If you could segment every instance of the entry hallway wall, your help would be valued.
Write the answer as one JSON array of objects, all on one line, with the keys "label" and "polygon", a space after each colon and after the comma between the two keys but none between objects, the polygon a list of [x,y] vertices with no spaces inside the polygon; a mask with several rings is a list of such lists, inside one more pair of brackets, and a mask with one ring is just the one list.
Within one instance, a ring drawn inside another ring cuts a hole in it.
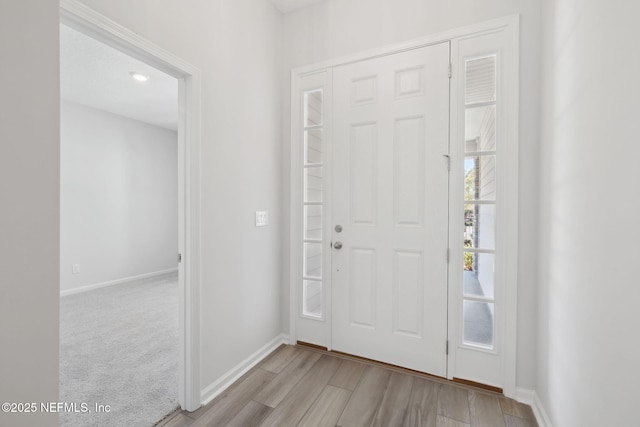
[{"label": "entry hallway wall", "polygon": [[[206,388],[281,333],[280,311],[281,205],[280,121],[281,113],[282,38],[282,15],[268,0],[191,0],[187,2],[147,0],[82,0],[86,5],[199,68],[202,73],[201,226],[202,240],[201,288],[202,388]],[[254,224],[256,210],[269,211],[269,226],[257,228]]]},{"label": "entry hallway wall", "polygon": [[[61,291],[75,290],[91,285],[177,268],[178,237],[177,154],[178,132],[151,125],[71,102],[63,101],[61,108]],[[72,274],[72,264],[80,264],[80,274]]]},{"label": "entry hallway wall", "polygon": [[[517,13],[521,15],[520,107],[519,216],[518,348],[517,387],[535,389],[535,302],[537,275],[537,203],[539,111],[540,5],[538,0],[453,0],[447,1],[421,0],[329,0],[298,11],[286,14],[284,18],[284,92],[283,129],[290,129],[290,70],[296,67],[437,33]],[[288,245],[283,255],[283,306],[289,306]],[[289,154],[290,134],[285,133],[282,155],[282,165],[290,165]],[[289,176],[284,174],[281,186],[287,205],[289,198]],[[288,330],[288,311],[284,310],[282,319],[283,329]],[[283,242],[289,242],[288,232],[285,228]]]},{"label": "entry hallway wall", "polygon": [[[281,334],[280,304],[281,150],[282,15],[268,0],[192,0],[188,2],[159,2],[155,0],[86,0],[85,4],[199,68],[202,72],[201,230],[202,234],[201,298],[202,312],[201,387],[205,388]],[[59,125],[58,3],[47,0],[3,0],[0,4],[0,46],[3,56],[0,107],[1,164],[0,173],[2,234],[0,259],[2,287],[1,309],[0,400],[56,402],[58,398],[59,205]],[[0,424],[16,426],[57,426],[57,414],[10,417],[0,414]],[[269,211],[269,227],[254,227],[255,210]]]},{"label": "entry hallway wall", "polygon": [[[45,0],[1,0],[0,5],[0,52],[2,59],[0,72],[0,402],[56,402],[58,398],[59,237],[59,97],[58,2]],[[16,427],[57,426],[57,413],[16,414],[0,412],[0,425]]]},{"label": "entry hallway wall", "polygon": [[638,114],[640,56],[638,52],[640,4],[625,0],[544,0],[544,67],[541,176],[541,217],[538,374],[537,390],[553,425],[559,427],[624,426],[639,425],[638,413],[640,344],[638,340],[638,303],[640,299],[640,282],[638,278],[638,262],[640,255],[638,180],[640,149],[638,142]]}]

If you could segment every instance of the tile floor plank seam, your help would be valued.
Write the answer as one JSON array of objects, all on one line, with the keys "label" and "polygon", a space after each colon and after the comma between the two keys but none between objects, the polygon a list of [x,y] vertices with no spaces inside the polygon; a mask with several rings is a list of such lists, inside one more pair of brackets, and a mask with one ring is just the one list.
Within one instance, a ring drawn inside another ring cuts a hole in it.
[{"label": "tile floor plank seam", "polygon": [[368,366],[365,370],[358,386],[352,395],[344,411],[338,421],[337,426],[342,427],[361,427],[370,426],[374,419],[377,410],[387,388],[391,377],[391,372],[378,367]]},{"label": "tile floor plank seam", "polygon": [[321,357],[319,354],[307,351],[302,351],[286,365],[277,375],[252,399],[256,401],[272,408],[276,407],[315,364]]},{"label": "tile floor plank seam", "polygon": [[424,427],[436,427],[437,421],[437,405],[441,384],[429,381],[423,378],[414,378],[406,416],[402,427],[413,427],[417,426]]},{"label": "tile floor plank seam", "polygon": [[[196,427],[200,426],[261,427],[444,427],[538,427],[531,407],[493,392],[430,378],[411,372],[386,367],[304,347],[283,345],[253,367],[208,404],[193,412],[178,410],[160,422],[157,427]],[[270,400],[274,406],[269,406],[260,400]],[[279,395],[274,397],[268,390],[275,390]]]},{"label": "tile floor plank seam", "polygon": [[471,423],[469,411],[468,390],[452,387],[445,385],[441,390],[438,400],[438,414],[447,418],[452,419],[467,424]]},{"label": "tile floor plank seam", "polygon": [[[318,357],[311,358],[312,364],[299,379],[299,380],[294,386],[289,389],[287,393],[280,401],[284,400],[293,389],[299,382],[303,380],[307,372],[312,369],[322,356],[318,353],[314,353],[318,355]],[[328,382],[315,399],[307,408],[302,416],[296,426],[301,423],[316,404],[322,395],[328,384]],[[342,364],[340,363],[331,378],[333,378]],[[298,359],[293,357],[290,361],[290,365]],[[290,367],[288,365],[282,369],[281,373],[285,371]],[[328,380],[331,381],[331,379]]]},{"label": "tile floor plank seam", "polygon": [[339,419],[352,395],[351,391],[338,387],[327,384],[312,406],[309,409],[297,426],[300,427],[334,427]]},{"label": "tile floor plank seam", "polygon": [[372,427],[401,426],[406,415],[412,389],[415,378],[408,375],[394,372],[392,373],[386,388],[384,395],[372,422]]},{"label": "tile floor plank seam", "polygon": [[300,381],[288,394],[282,401],[264,421],[260,426],[268,426],[281,427],[289,425],[294,426],[303,418],[310,406],[314,404],[316,400],[337,369],[340,364],[338,360],[327,355],[322,355],[321,357],[307,373],[303,376],[304,381]]}]

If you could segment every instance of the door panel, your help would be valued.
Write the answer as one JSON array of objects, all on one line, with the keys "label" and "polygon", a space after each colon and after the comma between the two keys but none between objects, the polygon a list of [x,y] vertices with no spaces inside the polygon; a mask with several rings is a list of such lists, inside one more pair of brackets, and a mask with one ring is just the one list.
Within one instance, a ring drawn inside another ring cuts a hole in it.
[{"label": "door panel", "polygon": [[444,43],[334,68],[334,90],[333,215],[334,225],[342,225],[342,232],[332,231],[332,348],[341,351],[442,376],[446,375],[447,297],[448,197],[448,139],[449,117],[449,43]]},{"label": "door panel", "polygon": [[350,176],[350,192],[351,196],[350,205],[351,223],[362,225],[375,225],[377,209],[376,198],[378,192],[377,167],[377,142],[376,138],[377,132],[376,123],[352,124],[349,142]]},{"label": "door panel", "polygon": [[349,293],[348,297],[350,302],[349,312],[350,318],[350,326],[356,328],[375,329],[376,293],[375,282],[376,284],[376,251],[372,248],[362,248],[350,247],[350,270],[351,276],[348,281],[349,289]]}]

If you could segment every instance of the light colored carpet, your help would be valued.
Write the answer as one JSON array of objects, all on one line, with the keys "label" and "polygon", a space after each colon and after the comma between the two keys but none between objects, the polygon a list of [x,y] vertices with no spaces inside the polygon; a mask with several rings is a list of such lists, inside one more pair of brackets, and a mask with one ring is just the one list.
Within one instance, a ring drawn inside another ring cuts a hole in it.
[{"label": "light colored carpet", "polygon": [[[67,296],[61,298],[60,321],[60,402],[86,403],[91,413],[60,413],[60,426],[109,426],[144,427],[151,426],[178,407],[178,292],[177,273],[152,279],[145,279]],[[95,404],[110,405],[110,413],[95,413]]]}]

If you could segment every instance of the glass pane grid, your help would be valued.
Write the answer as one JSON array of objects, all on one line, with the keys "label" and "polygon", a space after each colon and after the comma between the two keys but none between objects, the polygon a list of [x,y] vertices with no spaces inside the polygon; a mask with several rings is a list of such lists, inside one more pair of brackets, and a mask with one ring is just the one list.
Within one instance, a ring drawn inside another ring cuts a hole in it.
[{"label": "glass pane grid", "polygon": [[481,302],[465,300],[463,303],[463,343],[468,344],[481,346],[487,348],[493,348],[494,339],[493,334],[494,329],[493,325],[494,319],[494,303]]},{"label": "glass pane grid", "polygon": [[304,127],[318,126],[323,124],[322,110],[323,104],[323,94],[322,89],[319,89],[310,91],[304,93]]},{"label": "glass pane grid", "polygon": [[467,205],[495,205],[497,204],[497,200],[464,200],[464,204]]},{"label": "glass pane grid", "polygon": [[463,296],[463,300],[466,301],[474,301],[484,303],[494,303],[495,299],[494,298],[482,297],[475,297],[471,295],[464,294]]},{"label": "glass pane grid", "polygon": [[465,61],[465,104],[469,104],[494,101],[496,100],[496,54],[484,57]]},{"label": "glass pane grid", "polygon": [[322,277],[323,261],[323,137],[323,89],[315,89],[304,92],[303,100],[304,105],[303,118],[303,178],[304,182],[303,197],[303,270],[301,311],[303,316],[321,320],[323,316],[323,307],[324,297]]},{"label": "glass pane grid", "polygon": [[475,248],[469,247],[465,247],[464,250],[465,252],[474,253],[482,253],[495,254],[495,250],[493,249]]},{"label": "glass pane grid", "polygon": [[311,280],[303,280],[303,290],[302,313],[303,315],[317,318],[322,318],[323,308],[323,285],[321,281]]},{"label": "glass pane grid", "polygon": [[487,107],[495,106],[497,105],[497,101],[479,101],[481,102],[476,102],[466,103],[465,106],[465,111],[469,109]]},{"label": "glass pane grid", "polygon": [[497,105],[496,100],[497,88],[496,71],[497,55],[489,55],[465,61],[465,82],[464,183],[464,220],[462,290],[462,338],[463,344],[490,350],[494,348],[495,277],[496,221],[496,156],[497,140],[496,133]]},{"label": "glass pane grid", "polygon": [[489,150],[485,151],[473,151],[465,152],[465,158],[467,159],[471,159],[475,157],[486,155],[496,155],[496,150]]},{"label": "glass pane grid", "polygon": [[464,245],[465,249],[469,248],[482,249],[487,249],[491,250],[495,249],[495,204],[471,205],[465,205],[464,228]]},{"label": "glass pane grid", "polygon": [[466,295],[472,295],[479,298],[494,298],[495,266],[495,255],[486,253],[475,253],[464,251],[463,279],[463,293]]},{"label": "glass pane grid", "polygon": [[322,221],[323,205],[306,205],[303,207],[304,213],[303,212],[304,222],[304,242],[313,241],[322,242]]},{"label": "glass pane grid", "polygon": [[320,128],[305,130],[304,135],[304,161],[305,165],[312,164],[322,164],[323,156],[323,129],[321,126]]},{"label": "glass pane grid", "polygon": [[323,202],[322,192],[323,180],[323,167],[305,167],[304,172],[304,188],[305,192],[304,197],[304,202]]},{"label": "glass pane grid", "polygon": [[469,157],[465,158],[464,165],[464,200],[476,200],[495,201],[497,188],[496,183],[496,155],[478,155],[480,156]]},{"label": "glass pane grid", "polygon": [[304,261],[303,276],[306,277],[320,279],[322,278],[322,243],[304,243]]},{"label": "glass pane grid", "polygon": [[467,107],[465,110],[465,152],[495,151],[496,147],[496,105],[484,105],[477,107]]}]

